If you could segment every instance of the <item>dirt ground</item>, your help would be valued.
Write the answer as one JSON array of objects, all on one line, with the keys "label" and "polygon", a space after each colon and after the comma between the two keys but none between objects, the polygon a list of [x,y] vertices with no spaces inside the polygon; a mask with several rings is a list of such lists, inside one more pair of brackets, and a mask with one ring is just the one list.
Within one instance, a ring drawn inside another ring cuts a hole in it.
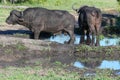
[{"label": "dirt ground", "polygon": [[[89,68],[86,71],[94,72],[96,67],[99,66],[102,60],[107,59],[119,60],[120,56],[120,47],[118,46],[99,47],[89,46],[79,45],[75,45],[61,44],[54,42],[46,41],[42,40],[38,40],[28,39],[29,37],[28,35],[32,33],[26,28],[22,26],[13,26],[9,25],[3,26],[1,24],[0,29],[0,35],[1,33],[0,40],[0,68],[10,67],[11,66],[16,67],[35,66],[43,66],[43,68],[48,68],[56,66],[56,63],[60,63],[63,65],[65,64],[66,66],[67,64],[66,69],[72,71],[76,71],[80,73],[84,72],[84,71],[73,66],[74,62],[78,60],[82,60],[83,65],[86,66]],[[87,63],[83,61],[87,59],[88,59]],[[24,35],[18,35],[20,34],[26,34]],[[89,65],[92,64],[94,65]]]}]

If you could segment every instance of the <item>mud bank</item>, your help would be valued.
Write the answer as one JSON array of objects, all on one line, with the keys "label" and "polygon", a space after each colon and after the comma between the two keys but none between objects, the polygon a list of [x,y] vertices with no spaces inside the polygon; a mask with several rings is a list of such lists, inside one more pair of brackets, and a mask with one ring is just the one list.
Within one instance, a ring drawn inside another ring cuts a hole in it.
[{"label": "mud bank", "polygon": [[31,64],[32,61],[32,64],[35,64],[36,62],[36,60],[38,60],[37,62],[45,61],[47,60],[47,63],[53,63],[57,61],[59,61],[64,64],[70,64],[74,62],[75,62],[76,59],[85,59],[89,58],[96,59],[111,59],[118,60],[120,56],[120,47],[118,46],[109,46],[105,47],[97,46],[99,47],[84,45],[78,45],[62,44],[54,42],[39,40],[27,39],[4,36],[0,36],[0,61],[1,67],[7,65],[5,66],[13,65],[11,64],[18,66],[24,66],[28,64],[32,65]]}]

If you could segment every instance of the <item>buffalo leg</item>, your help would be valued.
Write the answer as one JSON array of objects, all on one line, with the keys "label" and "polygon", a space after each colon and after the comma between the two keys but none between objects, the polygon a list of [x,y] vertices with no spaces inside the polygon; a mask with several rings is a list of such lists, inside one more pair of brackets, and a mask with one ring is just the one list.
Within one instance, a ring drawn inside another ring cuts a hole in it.
[{"label": "buffalo leg", "polygon": [[96,41],[95,46],[99,46],[100,45],[99,40],[100,40],[99,37],[99,33],[97,33],[96,36]]},{"label": "buffalo leg", "polygon": [[75,38],[73,31],[69,31],[68,33],[70,37],[69,43],[72,44],[74,44]]},{"label": "buffalo leg", "polygon": [[89,25],[91,33],[92,33],[92,38],[91,45],[94,45],[95,43],[95,33],[96,33],[94,25]]},{"label": "buffalo leg", "polygon": [[34,33],[34,39],[39,39],[39,36],[41,31],[35,30]]},{"label": "buffalo leg", "polygon": [[70,30],[65,29],[64,31],[66,31],[70,37],[70,40],[68,42],[64,42],[70,44],[74,44],[75,39],[74,32]]},{"label": "buffalo leg", "polygon": [[86,44],[89,45],[90,45],[91,41],[90,35],[89,32],[91,31],[87,30],[86,36],[87,36]]},{"label": "buffalo leg", "polygon": [[99,37],[100,39],[99,33],[100,35],[100,25],[97,25],[96,28],[96,42],[95,46],[99,46],[100,45],[99,40],[100,40]]},{"label": "buffalo leg", "polygon": [[97,35],[96,38],[96,42],[95,46],[99,46],[100,45],[99,40],[99,35]]},{"label": "buffalo leg", "polygon": [[85,41],[85,33],[83,28],[81,31],[80,43],[81,44],[83,44]]},{"label": "buffalo leg", "polygon": [[94,45],[95,43],[95,34],[96,33],[92,32],[92,38],[91,45]]}]

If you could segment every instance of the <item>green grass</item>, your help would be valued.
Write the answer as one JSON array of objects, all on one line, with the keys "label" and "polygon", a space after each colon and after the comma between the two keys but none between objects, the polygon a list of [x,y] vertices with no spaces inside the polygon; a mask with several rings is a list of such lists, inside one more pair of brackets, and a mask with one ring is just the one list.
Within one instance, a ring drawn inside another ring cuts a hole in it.
[{"label": "green grass", "polygon": [[[54,8],[55,10],[55,8],[60,9],[70,10],[71,11],[72,10],[71,7],[74,3],[77,3],[76,7],[79,8],[80,6],[87,5],[93,6],[97,7],[101,9],[110,8],[114,8],[115,10],[118,6],[118,4],[116,0],[63,0],[63,2],[61,2],[61,5],[55,6],[56,2],[56,1],[60,1],[62,0],[53,0],[55,1],[51,0],[53,1],[49,0],[48,0],[49,2],[46,7],[46,4],[45,7],[52,8],[50,7]],[[51,5],[52,5],[53,6],[51,6]]]},{"label": "green grass", "polygon": [[1,9],[0,7],[0,25],[5,24],[5,21],[7,17],[9,14],[9,12],[12,10],[6,9]]},{"label": "green grass", "polygon": [[65,72],[64,70],[56,69],[60,72],[58,73],[56,73],[56,71],[52,69],[43,69],[39,67],[33,67],[35,68],[31,67],[19,68],[13,67],[10,67],[6,68],[4,70],[0,71],[0,80],[78,80],[79,78],[76,73],[75,73],[70,72],[72,73]]},{"label": "green grass", "polygon": [[[35,0],[34,2],[33,0],[34,4],[33,2],[32,4],[28,3],[15,4],[13,5],[18,5],[31,6],[41,6],[52,9],[58,9],[69,10],[73,10],[71,8],[72,4],[77,3],[77,5],[75,6],[79,7],[83,5],[88,5],[97,7],[102,9],[107,8],[112,8],[116,9],[118,6],[117,0],[46,0],[44,3],[40,1],[38,2],[37,0],[35,4]],[[12,5],[9,3],[7,4],[5,5]]]},{"label": "green grass", "polygon": [[7,67],[9,68],[5,68],[0,71],[0,80],[119,80],[120,78],[119,76],[117,77],[118,76],[114,77],[116,76],[111,76],[112,71],[110,70],[98,70],[96,71],[96,75],[94,77],[88,76],[81,76],[79,73],[81,72],[73,72],[67,71],[63,69],[59,68],[55,68],[53,69],[51,68],[47,69],[43,69],[40,67],[25,67],[21,68],[13,67]]}]

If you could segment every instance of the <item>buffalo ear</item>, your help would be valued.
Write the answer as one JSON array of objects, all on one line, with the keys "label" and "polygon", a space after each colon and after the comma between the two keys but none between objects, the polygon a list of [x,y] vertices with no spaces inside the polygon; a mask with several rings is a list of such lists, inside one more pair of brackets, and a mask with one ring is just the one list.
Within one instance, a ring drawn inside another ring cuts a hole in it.
[{"label": "buffalo ear", "polygon": [[19,18],[20,16],[21,18],[21,12],[16,10],[13,10],[12,13],[13,14]]},{"label": "buffalo ear", "polygon": [[24,20],[23,16],[23,12],[20,12],[20,16],[18,20],[21,22],[25,21]]}]

